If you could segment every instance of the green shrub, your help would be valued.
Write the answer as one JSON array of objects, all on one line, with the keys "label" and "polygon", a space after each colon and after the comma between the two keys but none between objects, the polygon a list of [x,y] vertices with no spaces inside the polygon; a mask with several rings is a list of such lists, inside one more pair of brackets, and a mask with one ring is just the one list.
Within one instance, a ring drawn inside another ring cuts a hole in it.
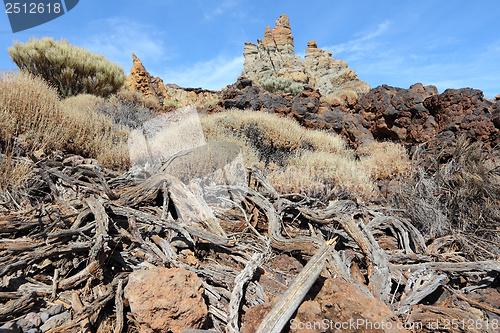
[{"label": "green shrub", "polygon": [[116,92],[124,84],[124,75],[123,68],[111,62],[102,55],[95,54],[81,47],[71,46],[67,40],[55,41],[51,38],[45,37],[41,39],[32,38],[25,44],[15,41],[13,46],[8,49],[9,55],[19,68],[41,77],[56,87],[62,96],[72,96],[82,93],[86,93],[104,97]]},{"label": "green shrub", "polygon": [[278,77],[270,76],[266,76],[268,77],[261,78],[258,82],[261,87],[270,92],[273,93],[277,91],[283,93],[289,93],[295,95],[299,94],[304,88],[303,84],[296,82],[289,78]]}]

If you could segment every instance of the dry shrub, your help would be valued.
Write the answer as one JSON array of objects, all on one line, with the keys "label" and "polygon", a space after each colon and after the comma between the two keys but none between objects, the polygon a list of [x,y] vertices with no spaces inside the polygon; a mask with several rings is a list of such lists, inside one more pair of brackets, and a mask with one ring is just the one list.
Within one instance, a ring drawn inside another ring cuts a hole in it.
[{"label": "dry shrub", "polygon": [[346,147],[342,139],[335,134],[317,130],[309,130],[302,127],[294,120],[267,113],[252,111],[229,110],[225,112],[202,116],[201,121],[207,140],[216,141],[224,141],[229,140],[239,145],[243,153],[245,162],[252,161],[253,165],[260,165],[264,170],[272,184],[282,193],[301,193],[329,200],[335,193],[346,190],[366,198],[374,194],[375,186],[366,171],[356,162],[354,152]]},{"label": "dry shrub", "polygon": [[375,194],[375,185],[370,177],[349,154],[345,155],[336,154],[325,152],[311,152],[307,151],[302,153],[297,154],[289,160],[286,167],[279,169],[270,170],[268,174],[268,178],[273,185],[282,193],[301,193],[313,196],[321,195],[321,199],[328,200],[336,193],[346,190],[359,195],[364,198],[369,198]]},{"label": "dry shrub", "polygon": [[377,142],[375,141],[357,150],[357,153],[360,158],[360,163],[373,180],[390,180],[398,177],[407,175],[410,170],[411,164],[405,148],[400,144],[389,142]]},{"label": "dry shrub", "polygon": [[14,155],[10,149],[7,150],[3,155],[0,151],[0,201],[6,203],[12,200],[16,201],[17,204],[25,204],[27,198],[26,198],[30,182],[33,178],[33,170],[30,162]]},{"label": "dry shrub", "polygon": [[46,152],[57,150],[62,150],[98,159],[105,166],[116,168],[124,168],[128,166],[128,149],[127,144],[128,128],[121,126],[116,126],[110,118],[95,111],[95,107],[105,99],[91,95],[80,95],[60,101],[57,92],[42,79],[23,72],[5,72],[0,78],[0,102],[2,106],[0,113],[0,141],[6,142],[11,138],[15,137],[29,150],[42,150]]},{"label": "dry shrub", "polygon": [[253,147],[257,149],[260,155],[259,158],[267,163],[272,162],[281,165],[298,150],[306,149],[343,154],[352,154],[352,152],[346,148],[344,141],[337,135],[325,132],[308,130],[303,127],[296,121],[290,118],[281,117],[270,113],[251,111],[245,111],[233,109],[225,112],[208,115],[202,117],[202,123],[209,138],[212,135],[219,135],[212,132],[219,133],[223,135],[231,135],[242,139]]},{"label": "dry shrub", "polygon": [[103,114],[96,111],[96,106],[103,102],[103,98],[97,98],[91,95],[79,95],[65,99],[61,103],[61,107],[65,113],[65,120],[67,123],[67,133],[70,139],[66,144],[66,149],[81,155],[96,158],[102,165],[116,169],[126,169],[129,165],[129,161],[127,140],[130,132],[129,128],[125,126],[115,124],[111,118]]},{"label": "dry shrub", "polygon": [[[425,169],[421,165],[408,179],[401,194],[395,198],[397,206],[404,209],[409,217],[416,226],[425,233],[440,236],[450,234],[455,235],[464,252],[473,258],[498,258],[500,254],[498,243],[500,239],[500,157],[497,150],[493,155],[485,150],[480,142],[471,143],[464,137],[458,137],[452,144],[452,151],[451,158],[444,164],[439,166],[437,170]],[[439,161],[441,153],[451,147],[444,147],[439,151],[434,152],[434,160]]]},{"label": "dry shrub", "polygon": [[160,105],[155,98],[151,96],[146,98],[139,92],[131,90],[122,89],[119,93],[111,96],[108,99],[104,100],[95,107],[97,111],[109,117],[118,125],[124,125],[134,129],[139,127],[157,115],[153,110]]},{"label": "dry shrub", "polygon": [[136,90],[126,87],[121,89],[114,95],[110,96],[110,100],[114,98],[123,104],[129,104],[133,105],[137,107],[144,107],[152,110],[156,109],[160,107],[160,103],[158,99],[152,95],[145,97],[143,94]]},{"label": "dry shrub", "polygon": [[46,83],[43,79],[36,77],[24,72],[2,72],[0,76],[0,138],[4,141],[8,138],[13,137],[17,137],[23,140],[27,148],[34,150],[43,149],[48,150],[61,149],[67,138],[65,132],[64,125],[61,120],[64,119],[64,113],[59,107],[59,97],[57,91]]}]

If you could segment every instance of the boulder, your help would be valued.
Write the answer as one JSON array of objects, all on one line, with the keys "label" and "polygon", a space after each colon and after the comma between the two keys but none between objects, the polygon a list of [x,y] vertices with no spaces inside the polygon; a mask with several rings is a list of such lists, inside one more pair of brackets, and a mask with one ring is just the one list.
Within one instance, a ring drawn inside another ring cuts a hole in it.
[{"label": "boulder", "polygon": [[184,269],[154,268],[154,269],[135,271],[130,274],[128,283],[124,290],[124,297],[129,303],[131,312],[137,321],[155,332],[181,332],[187,328],[197,329],[202,327],[207,316],[208,310],[203,297],[204,289],[201,281],[197,275]]},{"label": "boulder", "polygon": [[332,58],[332,53],[318,48],[315,41],[308,42],[304,62],[295,53],[294,44],[289,19],[286,15],[281,15],[275,23],[275,28],[266,27],[263,40],[258,39],[256,44],[246,42],[243,52],[245,60],[242,74],[255,82],[262,78],[270,76],[289,78],[296,82],[310,85],[314,88],[319,90],[322,95],[334,98],[344,94],[356,98],[360,98],[369,91],[370,87],[367,83],[359,79],[353,70],[349,69],[344,61]]},{"label": "boulder", "polygon": [[[323,285],[318,281],[313,288],[320,289],[314,297],[305,300],[298,309],[295,317],[290,324],[290,332],[310,332],[308,333],[324,332],[325,327],[328,326],[327,331],[345,331],[362,333],[367,332],[373,333],[378,332],[390,333],[395,332],[409,332],[385,303],[364,294],[356,287],[350,283],[338,278],[329,278],[324,280]],[[314,289],[308,295],[315,295]],[[321,323],[324,327],[319,327]],[[315,328],[313,325],[317,323]]]}]

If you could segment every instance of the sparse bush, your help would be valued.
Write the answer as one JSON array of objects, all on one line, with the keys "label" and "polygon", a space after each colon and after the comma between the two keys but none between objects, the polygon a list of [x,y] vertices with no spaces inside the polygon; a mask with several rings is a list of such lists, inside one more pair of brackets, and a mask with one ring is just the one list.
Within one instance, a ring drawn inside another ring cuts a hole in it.
[{"label": "sparse bush", "polygon": [[259,79],[258,84],[263,88],[268,91],[272,93],[276,92],[285,93],[289,93],[295,95],[301,93],[304,87],[303,83],[295,82],[289,78],[278,77],[272,76],[267,76]]},{"label": "sparse bush", "polygon": [[[401,194],[395,197],[396,206],[405,210],[407,215],[418,228],[426,234],[441,236],[450,234],[455,236],[464,251],[471,257],[476,259],[485,258],[498,258],[500,252],[498,248],[500,221],[500,159],[498,155],[492,156],[483,149],[480,142],[471,143],[464,137],[460,137],[455,140],[451,159],[433,171],[419,167],[406,182]],[[440,160],[440,151],[434,153],[434,160]],[[450,147],[442,147],[443,151]]]},{"label": "sparse bush", "polygon": [[[131,97],[132,95],[128,92],[122,92],[112,96],[107,99],[102,101],[96,105],[96,110],[101,113],[106,115],[112,119],[115,124],[128,126],[134,130],[158,114],[146,106],[155,102],[151,99],[145,99],[144,97],[136,99]],[[142,96],[139,92],[138,94]]]},{"label": "sparse bush", "polygon": [[0,201],[7,203],[13,199],[18,204],[25,204],[30,181],[33,179],[33,168],[29,162],[14,155],[12,151],[7,148],[4,155],[0,150]]},{"label": "sparse bush", "polygon": [[61,150],[95,158],[99,160],[105,166],[117,168],[124,168],[128,166],[128,148],[127,144],[128,128],[123,126],[118,126],[107,116],[96,112],[95,106],[105,99],[91,95],[82,95],[66,99],[61,102],[55,89],[49,86],[43,79],[24,72],[4,72],[0,78],[0,106],[0,141],[6,142],[15,136],[28,150],[42,150],[46,152]]},{"label": "sparse bush", "polygon": [[51,38],[45,37],[41,39],[32,38],[25,44],[15,41],[13,46],[8,49],[9,55],[19,68],[41,77],[56,87],[62,96],[71,96],[83,93],[92,94],[105,97],[119,90],[124,82],[124,75],[123,68],[111,62],[102,55],[95,54],[81,47],[70,45],[67,40],[55,41]]},{"label": "sparse bush", "polygon": [[140,92],[136,90],[127,88],[121,88],[114,96],[110,96],[110,100],[115,99],[124,104],[128,104],[133,105],[136,107],[144,107],[153,110],[157,109],[160,105],[160,104],[157,98],[151,95],[146,97]]},{"label": "sparse bush", "polygon": [[69,139],[65,146],[66,149],[85,156],[96,158],[99,162],[105,166],[117,169],[124,169],[129,166],[128,147],[127,142],[130,131],[128,127],[115,124],[113,120],[107,115],[97,112],[96,109],[99,105],[106,104],[106,100],[90,95],[79,95],[63,100],[60,105],[64,111]]},{"label": "sparse bush", "polygon": [[261,166],[276,189],[283,193],[302,193],[328,200],[340,191],[347,190],[354,194],[367,198],[375,193],[375,186],[370,176],[360,164],[356,161],[354,152],[346,147],[345,143],[338,135],[317,130],[309,130],[302,127],[294,120],[267,113],[252,111],[231,110],[224,112],[201,116],[201,122],[208,141],[223,141],[230,140],[240,146],[247,166]]},{"label": "sparse bush", "polygon": [[392,180],[397,177],[404,176],[410,171],[411,164],[405,148],[400,144],[389,142],[377,142],[375,141],[357,150],[357,153],[360,158],[360,163],[373,180]]},{"label": "sparse bush", "polygon": [[275,169],[268,173],[268,178],[278,191],[282,193],[302,193],[311,196],[319,197],[324,201],[332,199],[333,194],[346,190],[367,199],[375,194],[376,188],[368,173],[352,158],[350,154],[336,154],[325,152],[308,152],[299,153],[289,160],[285,167],[281,169]]},{"label": "sparse bush", "polygon": [[0,139],[5,140],[12,137],[17,137],[21,138],[28,149],[36,150],[41,149],[48,150],[61,149],[63,144],[68,140],[62,120],[66,117],[64,113],[59,106],[59,97],[56,90],[48,85],[43,79],[24,72],[2,72],[0,78]]},{"label": "sparse bush", "polygon": [[173,100],[164,100],[163,105],[166,106],[175,106],[173,107],[178,108],[179,106],[178,102],[177,102]]}]

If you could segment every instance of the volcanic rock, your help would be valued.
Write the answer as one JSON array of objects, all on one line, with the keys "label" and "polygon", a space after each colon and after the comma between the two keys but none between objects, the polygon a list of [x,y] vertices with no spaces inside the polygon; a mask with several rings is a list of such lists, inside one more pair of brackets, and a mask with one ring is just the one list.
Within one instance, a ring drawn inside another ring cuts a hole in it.
[{"label": "volcanic rock", "polygon": [[125,78],[125,84],[131,88],[140,92],[146,97],[152,96],[157,98],[161,104],[163,103],[164,97],[162,93],[163,82],[160,78],[156,78],[150,75],[143,65],[141,61],[137,58],[135,54],[132,54],[133,61],[133,65],[131,69],[130,75]]},{"label": "volcanic rock", "polygon": [[499,133],[500,129],[498,122],[498,103],[494,104],[484,98],[483,93],[479,90],[468,88],[460,89],[449,89],[439,95],[433,96],[425,100],[423,104],[435,118],[440,132],[445,131],[451,131],[455,136],[462,134],[474,141],[482,141],[488,146],[493,147],[497,145],[500,141]]},{"label": "volcanic rock", "polygon": [[133,53],[133,65],[131,69],[130,75],[126,77],[125,85],[134,90],[141,92],[145,97],[152,96],[156,97],[161,105],[166,101],[170,101],[178,107],[182,107],[192,105],[202,106],[211,103],[218,102],[218,93],[216,92],[199,88],[182,88],[175,84],[168,83],[166,86],[161,78],[151,76],[142,63]]},{"label": "volcanic rock", "polygon": [[131,312],[137,321],[156,332],[181,332],[186,328],[202,328],[208,312],[203,296],[204,289],[200,280],[197,275],[184,269],[155,268],[154,269],[135,271],[130,274],[128,283],[124,290],[124,297],[128,300]]},{"label": "volcanic rock", "polygon": [[374,138],[381,140],[390,139],[399,142],[403,142],[409,144],[418,144],[432,139],[437,133],[439,129],[435,119],[423,104],[424,100],[428,97],[439,94],[435,86],[424,86],[418,83],[411,86],[409,89],[397,88],[384,85],[372,89],[356,106],[356,111],[361,117],[368,130],[373,134]]},{"label": "volcanic rock", "polygon": [[332,53],[318,48],[316,41],[310,41],[306,50],[305,60],[303,62],[295,53],[294,44],[288,17],[282,14],[275,23],[275,28],[266,27],[263,40],[258,39],[256,44],[247,42],[243,52],[245,59],[242,75],[256,82],[263,78],[270,76],[289,78],[296,82],[308,84],[319,90],[322,95],[329,98],[336,98],[343,95],[360,98],[369,91],[370,87],[367,83],[358,79],[354,71],[348,68],[346,62],[332,58]]},{"label": "volcanic rock", "polygon": [[[312,299],[306,299],[298,309],[295,317],[290,326],[290,332],[310,332],[308,333],[324,332],[324,329],[304,326],[308,323],[312,324],[317,323],[332,325],[325,331],[340,331],[345,329],[345,326],[338,329],[337,325],[346,323],[349,332],[382,332],[386,333],[397,332],[409,332],[405,329],[399,328],[402,324],[394,313],[390,310],[386,304],[372,297],[367,296],[353,285],[338,278],[330,278],[325,280],[316,296]],[[319,283],[317,282],[314,288],[319,288]],[[309,295],[314,295],[314,292],[310,292]],[[306,329],[300,329],[301,325]],[[353,327],[352,323],[356,323]]]},{"label": "volcanic rock", "polygon": [[234,108],[245,110],[261,111],[278,114],[296,119],[300,124],[307,128],[314,129],[322,129],[335,132],[344,137],[349,144],[354,147],[373,141],[373,136],[363,123],[363,120],[359,114],[353,113],[354,103],[350,109],[348,103],[345,105],[338,105],[333,109],[328,103],[323,100],[320,91],[309,85],[305,85],[303,91],[296,96],[288,95],[283,95],[276,93],[272,94],[257,86],[250,80],[242,76],[238,80],[235,84],[228,86],[221,94],[221,107],[215,111]]}]

